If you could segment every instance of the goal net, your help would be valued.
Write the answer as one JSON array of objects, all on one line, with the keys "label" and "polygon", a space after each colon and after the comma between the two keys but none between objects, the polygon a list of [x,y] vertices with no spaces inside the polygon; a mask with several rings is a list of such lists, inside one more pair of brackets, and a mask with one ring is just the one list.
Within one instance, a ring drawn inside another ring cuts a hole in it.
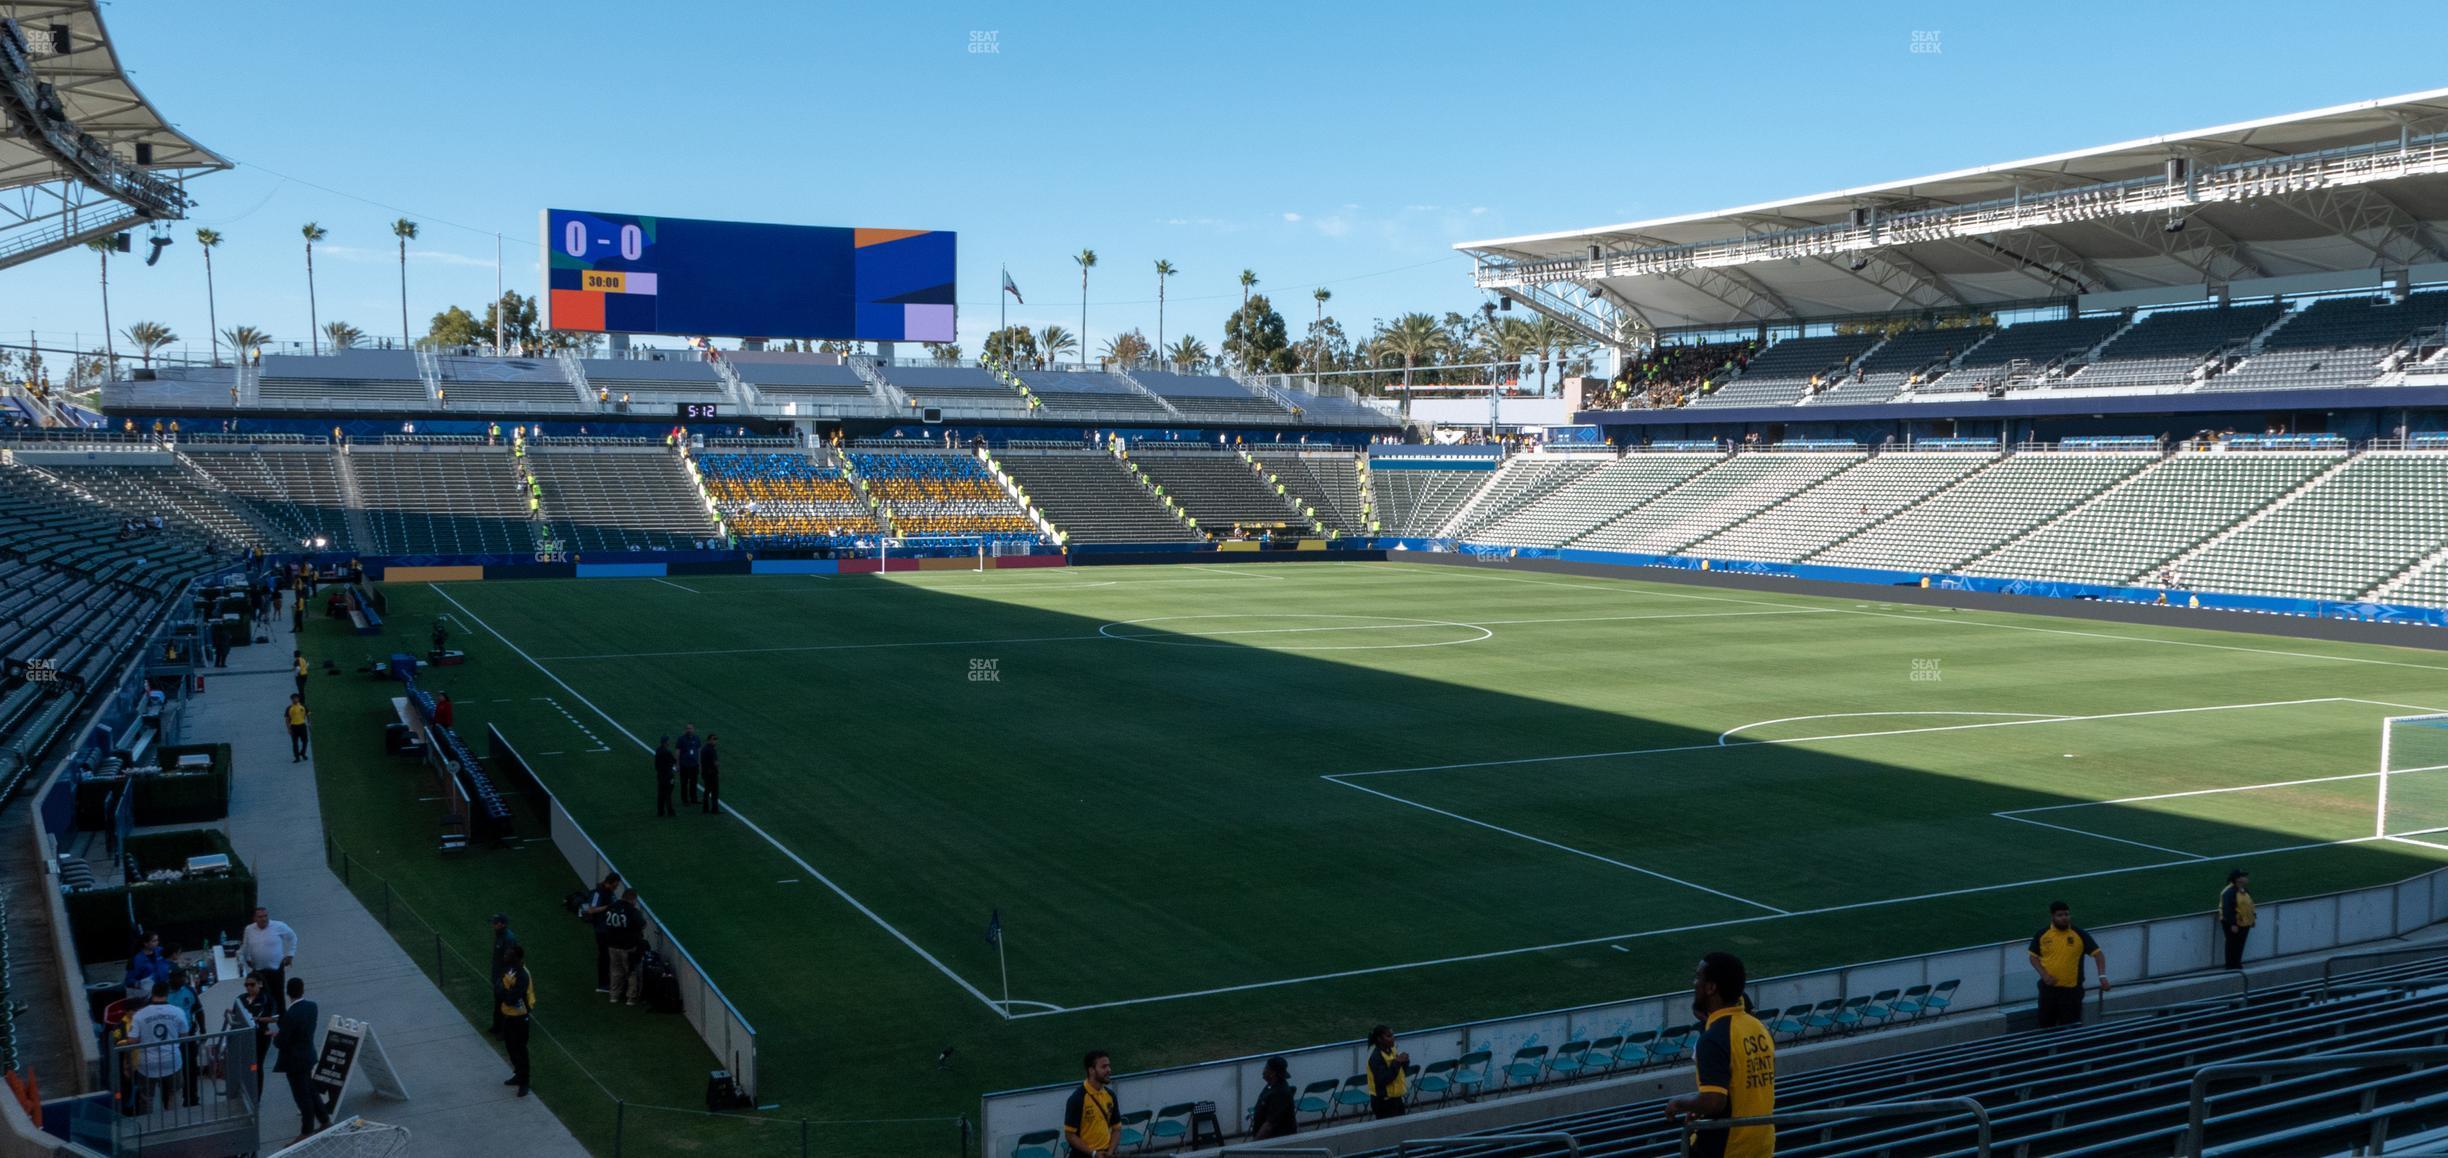
[{"label": "goal net", "polygon": [[2383,721],[2379,777],[2377,836],[2448,850],[2448,713],[2391,717]]}]

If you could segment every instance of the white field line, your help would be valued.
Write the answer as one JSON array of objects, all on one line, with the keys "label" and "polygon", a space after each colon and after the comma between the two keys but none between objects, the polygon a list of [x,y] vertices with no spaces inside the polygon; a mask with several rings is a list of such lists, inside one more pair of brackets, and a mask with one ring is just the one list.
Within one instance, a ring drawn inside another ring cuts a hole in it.
[{"label": "white field line", "polygon": [[[1781,914],[1764,914],[1519,947],[1212,988],[1203,990],[1110,1001],[1070,1007],[1063,1012],[1072,1013],[1167,1002],[1374,975],[1584,947],[1592,945],[1840,913],[2197,864],[2195,859],[2179,859],[2055,876],[1808,909]],[[2296,844],[2229,854],[2236,857],[2252,857],[2359,844],[2394,838],[2366,836],[2339,840]],[[2448,845],[2434,845],[2419,841],[2399,841],[2447,851]],[[1015,1019],[1055,1015],[1040,1013],[1013,1015]]]},{"label": "white field line", "polygon": [[[1072,642],[1122,638],[1101,631],[1097,634],[1062,636],[786,646],[750,648],[565,655],[541,657],[553,661],[607,660],[951,646],[980,646],[1056,642]],[[1203,633],[1195,637],[1412,629],[1434,626],[1457,626],[1484,629],[1494,626],[1777,615],[1825,614],[1824,608],[1782,611],[1680,613],[1483,621],[1429,621],[1351,626],[1248,629]],[[1253,612],[1214,617],[1265,618],[1269,613]]]},{"label": "white field line", "polygon": [[652,581],[693,594],[704,594],[701,591],[660,577],[648,577]]},{"label": "white field line", "polygon": [[2341,696],[2305,699],[2084,715],[2072,715],[1936,726],[1757,740],[1728,745],[1715,742],[1641,749],[1504,759],[1428,766],[1405,767],[1333,774],[1340,778],[1473,769],[1703,751],[1737,751],[1752,746],[1777,745],[2076,722],[2343,702],[2352,702]]},{"label": "white field line", "polygon": [[[725,811],[816,880],[998,1016],[1009,1018],[1013,1015],[831,879],[756,824],[735,805],[726,805]],[[604,720],[645,753],[654,749],[540,662],[479,617],[439,585],[429,584],[429,588]]]},{"label": "white field line", "polygon": [[2197,861],[2208,859],[2207,857],[2171,847],[2147,843],[2033,819],[2009,812],[1998,812],[1991,814],[1998,818],[2036,826],[2076,835],[2109,841],[2176,855]]},{"label": "white field line", "polygon": [[[2095,801],[2085,801],[2002,811],[1992,815],[2015,817],[2030,813],[2097,807],[2208,795],[2223,794],[2360,779],[2376,779],[2381,773],[2371,772],[2315,777],[2247,785],[2183,791]],[[2435,768],[2399,769],[2402,772],[2431,771]]]},{"label": "white field line", "polygon": [[1331,775],[1320,777],[1331,783],[1499,833],[1613,866],[1776,914],[1786,914],[1788,910],[1702,885],[1647,868],[1549,840],[1373,789],[1344,782]]},{"label": "white field line", "polygon": [[2062,719],[2066,717],[2044,713],[1965,711],[1868,711],[1864,712],[1831,713],[1781,718],[1740,725],[1719,734],[1717,742],[1723,746],[1732,737],[1743,731],[1775,724],[1825,719],[1910,716],[1914,717],[1941,716],[2022,717],[2040,719]]},{"label": "white field line", "polygon": [[[2290,658],[2408,668],[2448,672],[2448,665],[2426,664],[2352,656],[2331,655],[2173,639],[1996,622],[1967,615],[1936,617],[1849,608],[1834,608],[1844,614],[1926,622],[1940,622],[2008,630],[2278,656]],[[1648,590],[1625,591],[1616,584],[1643,581],[1629,577],[1625,579],[1599,579],[1586,582],[1555,582],[1488,573],[1481,569],[1438,564],[1393,564],[1415,571],[1449,571],[1493,581],[1515,582],[1549,586],[1617,591],[1621,594],[1770,606],[1791,606],[1773,601]],[[2229,631],[2213,622],[2197,626],[2188,625],[2177,630]],[[1805,595],[1796,598],[1814,599],[1831,597]]]}]

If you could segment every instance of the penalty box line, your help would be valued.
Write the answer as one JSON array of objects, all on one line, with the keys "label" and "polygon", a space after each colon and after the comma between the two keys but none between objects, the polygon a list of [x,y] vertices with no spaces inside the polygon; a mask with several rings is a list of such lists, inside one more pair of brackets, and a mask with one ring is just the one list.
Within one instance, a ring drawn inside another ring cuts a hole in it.
[{"label": "penalty box line", "polygon": [[[953,970],[876,912],[745,815],[734,805],[726,804],[723,810],[884,931],[998,1016],[1008,1019],[1017,1016]],[[605,721],[644,752],[651,753],[655,750],[605,711],[439,586],[431,583],[428,588],[453,605],[461,613]]]}]

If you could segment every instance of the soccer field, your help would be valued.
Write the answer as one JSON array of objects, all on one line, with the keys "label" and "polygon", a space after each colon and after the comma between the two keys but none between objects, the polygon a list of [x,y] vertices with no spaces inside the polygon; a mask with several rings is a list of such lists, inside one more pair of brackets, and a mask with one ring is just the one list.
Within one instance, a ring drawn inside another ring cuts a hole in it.
[{"label": "soccer field", "polygon": [[[1459,566],[1390,563],[1156,567],[399,585],[387,590],[396,635],[447,617],[472,663],[432,674],[457,700],[462,731],[501,727],[759,1029],[763,1097],[835,1114],[973,1113],[979,1091],[1068,1079],[1080,1048],[1112,1048],[1122,1071],[1356,1036],[1376,1020],[1414,1027],[1673,989],[1702,950],[1731,947],[1766,974],[2028,935],[2059,896],[2089,925],[2209,908],[2230,863],[2249,864],[2264,900],[2398,879],[2437,864],[2437,850],[2372,839],[2381,719],[2448,707],[2448,656],[2414,650]],[[729,819],[652,816],[651,746],[687,723],[722,736]],[[950,1043],[964,1060],[952,1079],[924,1081],[925,1062]],[[985,927],[997,910],[1007,942],[1010,1002]]]}]

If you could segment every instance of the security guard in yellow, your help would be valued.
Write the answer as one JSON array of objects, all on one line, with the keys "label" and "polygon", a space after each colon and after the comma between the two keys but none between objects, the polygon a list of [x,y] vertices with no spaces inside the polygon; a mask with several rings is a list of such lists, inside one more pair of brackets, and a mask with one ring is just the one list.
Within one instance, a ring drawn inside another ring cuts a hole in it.
[{"label": "security guard in yellow", "polygon": [[1410,1055],[1396,1049],[1393,1031],[1387,1025],[1374,1026],[1370,1034],[1366,1068],[1366,1088],[1371,1101],[1373,1117],[1380,1120],[1398,1116],[1404,1113]]},{"label": "security guard in yellow", "polygon": [[[1748,976],[1741,960],[1728,952],[1710,952],[1699,962],[1694,975],[1694,1012],[1705,1024],[1694,1050],[1696,1092],[1669,1100],[1667,1107],[1668,1118],[1689,1128],[1695,1121],[1758,1118],[1775,1112],[1775,1049],[1771,1032],[1748,1011],[1744,996]],[[1774,1152],[1774,1127],[1762,1125],[1695,1130],[1689,1154],[1702,1158],[1770,1158]]]},{"label": "security guard in yellow", "polygon": [[1063,1135],[1071,1153],[1082,1158],[1108,1158],[1120,1150],[1118,1099],[1111,1087],[1112,1068],[1109,1054],[1102,1050],[1092,1050],[1082,1059],[1085,1075],[1081,1088],[1073,1091],[1067,1100],[1064,1113]]}]

